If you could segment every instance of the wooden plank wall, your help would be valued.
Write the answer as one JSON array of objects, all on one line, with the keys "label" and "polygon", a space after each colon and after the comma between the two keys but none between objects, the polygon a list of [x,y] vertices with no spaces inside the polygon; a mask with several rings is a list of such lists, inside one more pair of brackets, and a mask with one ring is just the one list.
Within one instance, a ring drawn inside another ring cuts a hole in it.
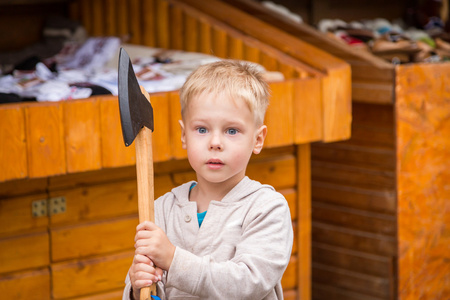
[{"label": "wooden plank wall", "polygon": [[358,300],[362,299],[379,300],[395,299],[396,279],[395,269],[397,252],[396,235],[396,162],[393,106],[387,105],[353,103],[352,138],[347,141],[329,144],[316,143],[312,145],[312,291],[312,298],[317,300],[326,299]]},{"label": "wooden plank wall", "polygon": [[396,110],[397,155],[398,241],[398,264],[399,270],[398,299],[404,300],[423,299],[449,299],[450,295],[450,166],[450,91],[448,84],[450,77],[450,63],[437,64],[419,64],[397,67],[396,89],[397,93]]},{"label": "wooden plank wall", "polygon": [[[85,172],[42,179],[21,180],[0,184],[0,261],[0,294],[7,299],[120,299],[126,273],[130,265],[133,254],[135,228],[138,223],[135,167],[131,166],[106,170]],[[250,177],[272,185],[285,195],[291,208],[292,220],[295,231],[295,242],[291,261],[283,279],[286,299],[297,299],[299,275],[298,252],[298,187],[297,167],[308,167],[297,161],[297,147],[289,146],[264,151],[259,155],[252,158],[247,172]],[[160,196],[175,186],[195,178],[195,173],[191,170],[187,159],[156,163],[155,168],[155,195]],[[31,213],[32,202],[54,197],[65,197],[66,211],[46,217],[33,217]]]}]

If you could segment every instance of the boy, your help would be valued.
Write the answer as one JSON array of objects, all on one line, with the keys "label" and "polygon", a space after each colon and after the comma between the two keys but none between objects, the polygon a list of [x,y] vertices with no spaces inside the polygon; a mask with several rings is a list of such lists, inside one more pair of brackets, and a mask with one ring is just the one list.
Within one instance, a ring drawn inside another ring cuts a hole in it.
[{"label": "boy", "polygon": [[289,208],[284,197],[271,187],[252,180],[245,176],[246,167],[252,154],[260,154],[268,128],[263,124],[269,94],[268,87],[254,64],[225,60],[201,66],[188,77],[180,92],[182,118],[180,122],[182,133],[181,138],[183,148],[187,150],[188,159],[197,176],[197,181],[183,184],[155,201],[155,223],[145,222],[138,225],[135,240],[135,256],[127,276],[123,299],[139,299],[140,289],[157,281],[158,296],[163,299],[283,299],[281,279],[290,259],[293,237]]}]

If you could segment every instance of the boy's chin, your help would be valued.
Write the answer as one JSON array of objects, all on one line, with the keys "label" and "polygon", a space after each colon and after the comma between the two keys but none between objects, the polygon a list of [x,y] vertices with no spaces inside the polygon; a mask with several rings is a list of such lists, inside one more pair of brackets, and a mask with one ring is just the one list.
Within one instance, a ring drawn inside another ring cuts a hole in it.
[{"label": "boy's chin", "polygon": [[221,174],[208,174],[202,177],[203,180],[208,183],[216,185],[222,184],[229,185],[227,184],[233,185],[237,184],[239,182],[244,178],[245,174],[238,174],[231,176],[224,176]]}]

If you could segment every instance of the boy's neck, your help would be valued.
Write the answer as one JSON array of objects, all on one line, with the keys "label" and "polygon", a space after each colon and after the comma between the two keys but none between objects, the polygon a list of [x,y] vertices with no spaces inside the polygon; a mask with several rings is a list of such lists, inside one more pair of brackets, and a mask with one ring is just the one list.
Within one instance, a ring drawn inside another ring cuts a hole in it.
[{"label": "boy's neck", "polygon": [[203,182],[202,180],[199,180],[196,186],[192,190],[190,194],[189,201],[197,202],[197,212],[203,212],[207,210],[210,202],[213,200],[220,201],[227,195],[229,191],[235,187],[237,183],[228,184],[220,183]]}]

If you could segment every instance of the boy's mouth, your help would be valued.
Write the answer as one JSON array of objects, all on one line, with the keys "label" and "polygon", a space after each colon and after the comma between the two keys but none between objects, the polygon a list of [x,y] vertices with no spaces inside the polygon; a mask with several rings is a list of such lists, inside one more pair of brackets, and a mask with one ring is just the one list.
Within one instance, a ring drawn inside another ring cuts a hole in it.
[{"label": "boy's mouth", "polygon": [[209,165],[223,165],[223,162],[221,160],[215,159],[210,159],[212,160],[208,160],[207,163]]}]

